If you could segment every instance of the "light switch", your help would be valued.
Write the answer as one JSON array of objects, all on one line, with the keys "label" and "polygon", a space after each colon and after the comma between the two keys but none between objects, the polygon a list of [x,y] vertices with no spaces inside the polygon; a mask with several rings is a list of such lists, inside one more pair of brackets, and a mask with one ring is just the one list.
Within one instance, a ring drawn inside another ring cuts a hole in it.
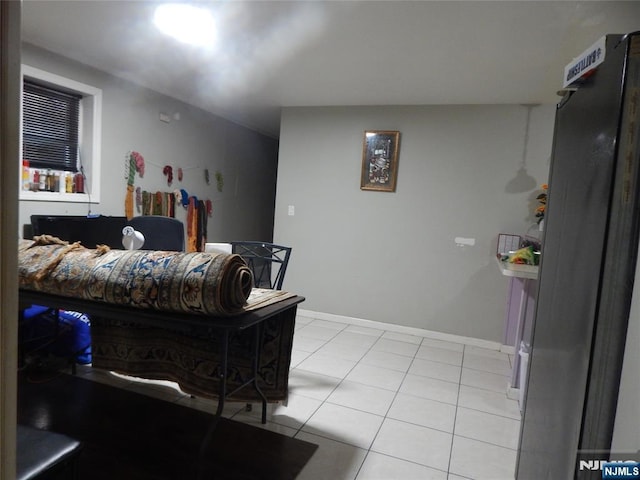
[{"label": "light switch", "polygon": [[290,216],[294,216],[295,214],[295,207],[293,205],[289,205],[288,208],[288,215]]}]

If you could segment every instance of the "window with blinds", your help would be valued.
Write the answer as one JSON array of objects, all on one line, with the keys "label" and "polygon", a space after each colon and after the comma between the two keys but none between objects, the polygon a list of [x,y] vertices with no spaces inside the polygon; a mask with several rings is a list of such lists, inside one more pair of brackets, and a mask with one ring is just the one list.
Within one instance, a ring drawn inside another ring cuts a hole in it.
[{"label": "window with blinds", "polygon": [[29,161],[30,167],[35,168],[62,170],[74,172],[78,170],[79,134],[79,122],[81,95],[64,91],[37,83],[29,79],[24,79],[23,90],[23,159]]},{"label": "window with blinds", "polygon": [[[21,136],[22,158],[18,159],[22,167],[19,181],[21,186],[20,200],[51,202],[100,203],[101,165],[102,95],[101,89],[70,78],[23,64],[22,69],[22,115]],[[80,192],[68,183],[81,169],[84,191]]]}]

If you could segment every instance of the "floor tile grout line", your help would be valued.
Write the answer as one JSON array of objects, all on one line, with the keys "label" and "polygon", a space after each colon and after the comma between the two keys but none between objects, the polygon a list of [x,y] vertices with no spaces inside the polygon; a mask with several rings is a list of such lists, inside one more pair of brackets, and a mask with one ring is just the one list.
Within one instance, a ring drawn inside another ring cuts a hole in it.
[{"label": "floor tile grout line", "polygon": [[517,448],[506,447],[506,446],[491,442],[484,440],[483,440],[466,435],[456,434],[456,436],[460,438],[464,438],[470,440],[480,443],[497,447],[517,452]]},{"label": "floor tile grout line", "polygon": [[[391,407],[393,402],[396,398],[403,383],[409,373],[411,366],[416,359],[421,360],[421,358],[417,357],[418,349],[413,356],[412,361],[407,370],[403,372],[403,379],[400,385],[397,389],[387,391],[394,391],[394,397],[384,416],[385,419],[392,417],[388,417],[388,413]],[[456,365],[448,364],[460,368],[461,370],[458,382],[453,382],[432,377],[426,377],[450,383],[458,384],[458,396],[460,391],[462,370],[462,360],[460,366]],[[378,415],[377,414],[356,408],[352,407],[348,407],[339,404],[335,404],[329,400],[330,394],[322,403],[328,403],[333,405],[337,405],[341,406],[365,413],[370,413],[374,415]],[[431,429],[445,433],[449,433],[454,434],[451,432],[449,432],[435,428],[413,423],[413,422],[402,422],[405,423]],[[392,340],[404,343],[421,346],[421,344],[415,344],[411,342],[403,342],[402,340],[386,338],[386,340]],[[332,393],[346,380],[346,376],[340,380],[340,381],[332,391]],[[484,412],[480,410],[476,410],[483,413],[491,414],[503,418],[513,419],[512,418],[498,415],[490,412]],[[367,351],[367,353],[373,350],[374,346],[379,342],[377,340]],[[451,404],[433,399],[428,399],[430,400],[445,404],[446,405],[451,405]],[[378,337],[378,340],[385,339],[384,334],[388,331],[384,331],[382,335]],[[479,387],[469,386],[472,388],[477,388],[481,390],[492,391],[490,390]],[[365,354],[361,359],[357,361],[355,366],[353,368],[359,364],[364,358]],[[481,440],[473,439],[484,443],[491,444],[491,442],[486,442]],[[416,396],[414,397],[423,398],[418,396],[410,394],[406,395]],[[428,348],[437,348],[430,345],[429,344]],[[456,415],[458,406],[456,400]],[[325,345],[331,342],[331,340],[328,340]],[[396,352],[386,352],[394,354]],[[353,381],[356,383],[360,383],[361,382]],[[362,385],[372,386],[367,384]],[[464,354],[464,347],[463,349],[463,356]],[[467,407],[460,407],[463,408],[469,408]],[[395,354],[401,356],[401,354]],[[317,373],[316,371],[311,373]],[[381,388],[380,386],[375,388]],[[439,363],[445,363],[441,362],[436,362]],[[398,371],[397,369],[393,371]],[[491,373],[490,371],[486,373]],[[333,378],[338,378],[337,376]],[[384,390],[388,390],[383,388],[382,388]],[[495,446],[500,446],[499,444]],[[507,446],[503,448],[508,448]],[[362,364],[369,365],[364,363]],[[375,442],[375,436],[374,439]]]},{"label": "floor tile grout line", "polygon": [[463,347],[460,373],[455,410],[454,413],[453,425],[451,437],[451,443],[449,451],[449,460],[447,468],[447,477],[451,472],[451,465],[453,457],[453,449],[456,433],[455,435],[459,403],[462,378],[463,369],[462,368],[464,361],[466,347],[467,346]]},{"label": "floor tile grout line", "polygon": [[[307,419],[299,428],[297,432],[295,433],[293,438],[297,437],[299,433],[310,433],[301,431],[309,421],[318,411],[323,405],[325,405],[330,397],[345,380],[346,378],[360,362],[361,358],[355,362],[353,366],[340,380],[331,391],[314,411]],[[356,479],[365,461],[371,450],[370,451],[371,444],[367,449],[362,461],[357,470],[352,480],[356,480]],[[369,352],[373,346],[377,341],[377,339],[369,348],[365,354]],[[354,446],[346,442],[340,442],[352,446]],[[324,437],[330,439],[328,440],[336,441],[335,439]]]},{"label": "floor tile grout line", "polygon": [[351,447],[352,448],[358,449],[368,453],[370,451],[365,448],[358,446],[354,445],[343,440],[338,439],[323,435],[322,433],[310,432],[300,432],[300,433],[308,435],[315,436],[334,442]]},{"label": "floor tile grout line", "polygon": [[[398,394],[410,367],[414,360],[418,349],[417,349],[413,356],[411,363],[405,372],[403,372],[403,379],[395,390],[394,392],[394,396],[387,409],[378,428],[367,449],[362,462],[355,473],[354,480],[357,478],[367,458],[372,450],[372,448],[385,420],[388,418],[387,415]],[[381,335],[377,337],[376,341],[369,347],[365,353],[355,364],[349,372],[339,382],[321,404],[318,409],[326,403],[331,403],[329,399],[332,393],[346,380],[348,376],[360,363],[366,354],[372,351],[374,347],[384,336],[387,331],[383,330]],[[305,424],[306,424],[313,415],[311,415]],[[301,431],[304,425],[300,427],[300,431]],[[364,412],[368,414],[372,412]]]},{"label": "floor tile grout line", "polygon": [[[403,374],[403,378],[395,392],[394,396],[388,407],[383,420],[371,443],[371,447],[369,449],[370,452],[379,434],[383,424],[388,419],[413,425],[423,428],[427,428],[433,430],[448,434],[451,433],[445,431],[423,425],[413,423],[395,419],[389,416],[389,413],[396,399],[397,399],[401,389],[408,375],[410,370],[416,359],[421,360],[417,355],[424,341],[425,337],[423,337],[417,348],[407,369]],[[403,461],[407,461],[414,464],[424,466],[431,469],[441,471],[448,474],[448,470],[445,472],[445,471],[432,466],[423,464],[402,458],[388,455],[393,458],[397,458]],[[452,405],[445,402],[439,402],[438,400],[426,399],[447,405]],[[423,398],[418,396],[410,394],[406,394],[414,397]]]},{"label": "floor tile grout line", "polygon": [[[395,391],[393,398],[389,404],[380,424],[376,432],[371,441],[364,459],[362,463],[359,467],[354,478],[356,480],[367,458],[372,450],[372,448],[379,434],[381,429],[388,417],[388,414],[394,402],[397,397],[400,390],[408,372],[415,359],[415,353],[410,364],[406,371],[403,375],[403,377]],[[383,334],[379,339],[383,337],[386,332],[385,330]],[[401,460],[406,461],[405,458]],[[376,344],[374,343],[371,348]],[[391,458],[397,458],[396,456]]]},{"label": "floor tile grout line", "polygon": [[370,453],[372,453],[395,459],[403,462],[410,463],[417,466],[426,468],[447,474],[447,477],[449,472],[445,470],[418,462],[393,455],[388,454],[369,449],[366,454],[365,458],[359,468],[354,480],[357,480],[357,477],[365,462]]},{"label": "floor tile grout line", "polygon": [[497,413],[487,411],[462,405],[458,405],[460,409],[461,408],[468,410],[494,416],[501,418],[508,419],[516,421],[520,421],[522,420],[509,416],[505,415],[501,415]]},{"label": "floor tile grout line", "polygon": [[[307,425],[309,421],[328,400],[330,396],[334,393],[345,380],[348,375],[352,372],[359,363],[361,359],[356,361],[352,368],[344,375],[331,391],[320,404],[298,429],[298,430],[294,436],[294,438],[301,432],[305,425]],[[372,344],[367,351],[368,353],[374,345]],[[344,328],[340,330],[340,331],[344,331]],[[308,433],[307,431],[302,433]],[[367,448],[367,453],[369,450]],[[325,346],[327,342],[326,341]]]},{"label": "floor tile grout line", "polygon": [[[496,390],[491,388],[481,387],[483,386],[470,385],[466,383],[461,382],[460,385],[468,388],[472,388],[484,391],[484,392],[488,392],[498,394],[506,393],[502,390]],[[504,380],[507,381],[507,379]]]}]

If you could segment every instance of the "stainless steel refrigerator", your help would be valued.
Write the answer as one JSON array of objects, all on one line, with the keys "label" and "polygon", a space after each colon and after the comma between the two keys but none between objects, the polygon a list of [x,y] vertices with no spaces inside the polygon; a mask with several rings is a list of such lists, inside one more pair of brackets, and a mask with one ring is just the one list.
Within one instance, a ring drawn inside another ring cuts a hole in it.
[{"label": "stainless steel refrigerator", "polygon": [[[580,70],[577,83],[569,86],[557,106],[535,317],[530,342],[529,367],[516,474],[517,479],[553,480],[602,478],[600,470],[585,468],[579,461],[595,451],[603,458],[611,446],[638,249],[640,218],[640,33],[626,35],[606,35],[601,50],[576,62],[569,74]],[[604,59],[593,68],[600,52]]]}]

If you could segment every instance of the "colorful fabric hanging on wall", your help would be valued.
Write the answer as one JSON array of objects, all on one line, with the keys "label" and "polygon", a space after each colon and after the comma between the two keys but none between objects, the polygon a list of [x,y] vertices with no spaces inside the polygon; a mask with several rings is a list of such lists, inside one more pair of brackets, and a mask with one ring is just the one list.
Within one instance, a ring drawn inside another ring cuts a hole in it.
[{"label": "colorful fabric hanging on wall", "polygon": [[126,188],[125,205],[125,216],[129,221],[134,215],[134,198],[133,194],[134,190],[134,184],[129,185],[129,183]]},{"label": "colorful fabric hanging on wall", "polygon": [[144,159],[142,155],[135,151],[129,151],[125,157],[125,177],[127,180],[127,184],[125,202],[125,216],[129,219],[133,218],[134,214],[134,178],[137,171],[141,177],[144,175]]},{"label": "colorful fabric hanging on wall", "polygon": [[206,205],[204,201],[199,200],[195,197],[189,197],[189,203],[187,209],[187,252],[203,251],[207,240],[207,218],[208,218]]},{"label": "colorful fabric hanging on wall", "polygon": [[175,200],[176,202],[175,194],[171,192],[150,192],[144,191],[141,193],[142,201],[142,215],[161,215],[175,218]]}]

